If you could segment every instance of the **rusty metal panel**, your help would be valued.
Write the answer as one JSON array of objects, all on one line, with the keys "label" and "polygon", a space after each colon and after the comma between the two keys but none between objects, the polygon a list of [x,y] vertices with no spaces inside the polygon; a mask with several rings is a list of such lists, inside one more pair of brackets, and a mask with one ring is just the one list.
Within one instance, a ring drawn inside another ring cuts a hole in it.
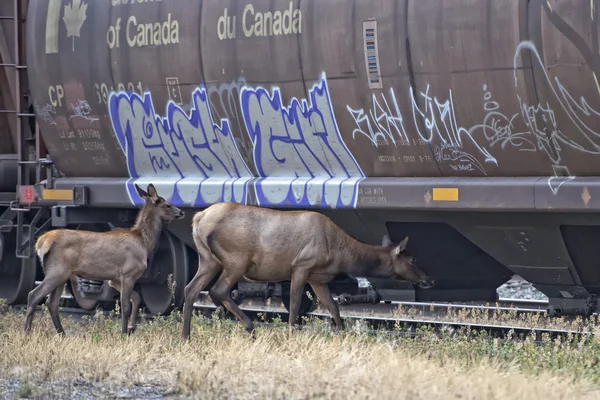
[{"label": "rusty metal panel", "polygon": [[[132,189],[132,181],[157,183],[176,203],[201,206],[217,201],[231,200],[286,207],[358,207],[359,188],[373,178],[387,178],[392,186],[404,186],[402,178],[487,177],[500,188],[513,181],[495,178],[534,177],[545,180],[552,195],[574,176],[595,176],[600,166],[596,160],[600,147],[600,100],[597,9],[593,3],[570,0],[500,2],[492,0],[419,0],[330,0],[232,0],[220,1],[184,0],[124,1],[32,0],[28,28],[29,74],[38,121],[48,148],[60,171],[70,177],[129,177],[131,201],[139,201]],[[494,196],[485,197],[493,209],[533,203],[532,190],[514,186],[515,205],[509,206]]]},{"label": "rusty metal panel", "polygon": [[67,176],[112,177],[126,175],[125,156],[113,133],[107,116],[106,101],[110,89],[114,84],[111,79],[111,59],[106,42],[110,11],[110,2],[69,2],[56,0],[30,2],[28,20],[28,73],[38,121],[45,144],[57,168]]}]

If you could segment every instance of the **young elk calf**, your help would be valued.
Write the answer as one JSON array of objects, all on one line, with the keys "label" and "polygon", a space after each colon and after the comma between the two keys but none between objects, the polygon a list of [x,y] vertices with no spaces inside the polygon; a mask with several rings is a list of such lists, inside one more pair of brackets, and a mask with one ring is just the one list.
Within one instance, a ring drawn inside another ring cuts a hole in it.
[{"label": "young elk calf", "polygon": [[355,240],[322,214],[309,211],[280,211],[228,202],[215,204],[193,216],[192,233],[199,256],[199,266],[195,276],[185,289],[183,339],[189,339],[192,307],[200,292],[220,273],[219,277],[209,292],[242,322],[248,331],[253,331],[253,323],[231,299],[230,292],[233,285],[243,277],[254,281],[273,282],[291,280],[290,311],[289,321],[290,327],[296,322],[303,288],[308,281],[315,293],[332,315],[338,329],[343,328],[338,307],[331,296],[328,284],[337,274],[344,273],[358,277],[401,279],[428,289],[434,285],[434,280],[417,267],[415,259],[406,252],[407,237],[398,245],[393,245],[386,236],[382,246],[368,245]]},{"label": "young elk calf", "polygon": [[[152,255],[160,235],[163,223],[182,218],[185,214],[180,209],[170,204],[163,198],[158,195],[153,185],[148,185],[146,193],[136,183],[135,188],[146,203],[139,212],[135,225],[129,229],[117,229],[106,232],[97,232],[60,229],[50,231],[44,234],[37,240],[35,248],[43,268],[45,276],[41,284],[29,293],[27,314],[25,324],[25,333],[29,334],[34,316],[35,308],[43,298],[49,295],[48,308],[55,327],[59,335],[64,333],[59,317],[58,310],[59,302],[65,283],[74,276],[86,279],[109,280],[109,285],[120,292],[122,316],[122,334],[135,332],[137,314],[141,299],[133,289],[135,283],[146,270],[148,257]],[[128,319],[131,311],[131,324],[128,331]]]}]

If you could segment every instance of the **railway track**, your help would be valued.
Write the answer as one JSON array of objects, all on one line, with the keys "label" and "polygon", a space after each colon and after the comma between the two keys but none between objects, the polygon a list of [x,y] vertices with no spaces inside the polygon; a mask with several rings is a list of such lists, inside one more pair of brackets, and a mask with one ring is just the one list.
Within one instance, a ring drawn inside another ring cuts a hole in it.
[{"label": "railway track", "polygon": [[[546,316],[547,302],[538,300],[528,300],[500,298],[497,304],[464,303],[382,302],[378,304],[364,304],[340,305],[340,313],[347,327],[360,321],[363,329],[372,333],[408,336],[417,336],[419,327],[427,326],[439,331],[459,333],[468,330],[484,331],[495,337],[520,337],[535,332],[537,341],[545,334],[553,338],[560,336],[566,337],[570,335],[595,335],[593,330],[597,325],[597,315],[593,315],[585,324],[580,318],[572,317],[550,318]],[[238,306],[260,325],[268,324],[273,318],[278,317],[287,322],[288,313],[280,300],[273,301],[273,298],[265,301],[255,299],[243,300]],[[210,299],[207,292],[202,292],[194,308],[205,316],[210,316],[217,308]],[[76,321],[85,315],[91,316],[98,312],[109,315],[111,311],[89,311],[74,307],[61,307],[61,315],[70,316]],[[320,305],[307,316],[326,320],[330,320],[330,313]],[[73,297],[67,293],[62,298],[63,304],[67,305]],[[27,305],[16,305],[11,308],[16,311],[23,310]],[[141,313],[139,319],[152,318],[145,313]],[[234,318],[231,314],[227,313],[229,318]]]}]

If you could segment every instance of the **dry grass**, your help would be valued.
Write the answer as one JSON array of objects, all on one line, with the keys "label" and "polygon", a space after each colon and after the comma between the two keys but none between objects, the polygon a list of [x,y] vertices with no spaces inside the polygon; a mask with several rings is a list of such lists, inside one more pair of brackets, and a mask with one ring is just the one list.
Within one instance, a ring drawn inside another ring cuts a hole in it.
[{"label": "dry grass", "polygon": [[82,323],[75,323],[63,318],[68,337],[56,336],[48,312],[36,313],[32,334],[27,339],[22,332],[24,315],[0,314],[0,378],[16,378],[24,380],[84,379],[117,384],[159,384],[186,396],[200,398],[316,398],[448,399],[534,399],[600,398],[600,388],[598,384],[600,347],[596,342],[570,344],[547,341],[542,348],[531,342],[504,342],[480,336],[440,337],[428,333],[416,339],[397,339],[369,334],[364,326],[358,324],[339,334],[332,333],[325,321],[311,321],[306,328],[289,335],[285,324],[279,323],[267,328],[258,328],[254,336],[249,335],[234,321],[194,317],[191,342],[180,341],[181,324],[177,315],[141,324],[134,336],[120,336],[120,322],[100,316]]}]

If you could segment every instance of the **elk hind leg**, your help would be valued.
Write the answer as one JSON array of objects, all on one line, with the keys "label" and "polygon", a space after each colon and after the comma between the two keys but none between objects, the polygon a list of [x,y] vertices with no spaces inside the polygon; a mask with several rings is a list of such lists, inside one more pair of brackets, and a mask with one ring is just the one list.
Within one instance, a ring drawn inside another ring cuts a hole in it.
[{"label": "elk hind leg", "polygon": [[[193,304],[197,299],[201,292],[213,279],[222,269],[220,264],[208,257],[206,261],[200,261],[199,264],[198,269],[194,277],[186,286],[184,290],[184,301],[183,320],[182,335],[183,339],[188,339],[190,334],[191,326],[191,319],[193,308]],[[211,296],[213,303],[215,299]],[[219,305],[215,301],[215,305]]]},{"label": "elk hind leg", "polygon": [[[229,270],[224,269],[221,275],[213,287],[212,291],[215,297],[222,302],[222,303],[231,313],[235,315],[238,320],[242,322],[248,332],[250,333],[255,329],[252,321],[239,307],[233,300],[231,297],[231,289],[239,280],[242,276],[244,272],[232,272]],[[237,268],[233,271],[244,271],[244,268]]]},{"label": "elk hind leg", "polygon": [[56,289],[63,286],[67,280],[58,275],[46,275],[46,276],[40,285],[33,289],[28,295],[28,301],[26,319],[24,329],[26,334],[29,334],[31,329],[33,319],[36,307],[42,300]]},{"label": "elk hind leg", "polygon": [[58,334],[64,334],[64,330],[60,321],[59,310],[59,305],[60,299],[65,285],[60,285],[49,295],[48,306],[49,312],[51,316],[52,321]]},{"label": "elk hind leg", "polygon": [[309,279],[309,283],[317,296],[330,313],[335,323],[337,329],[339,330],[343,329],[343,323],[340,316],[338,304],[334,301],[327,283],[318,282],[310,281]]}]

